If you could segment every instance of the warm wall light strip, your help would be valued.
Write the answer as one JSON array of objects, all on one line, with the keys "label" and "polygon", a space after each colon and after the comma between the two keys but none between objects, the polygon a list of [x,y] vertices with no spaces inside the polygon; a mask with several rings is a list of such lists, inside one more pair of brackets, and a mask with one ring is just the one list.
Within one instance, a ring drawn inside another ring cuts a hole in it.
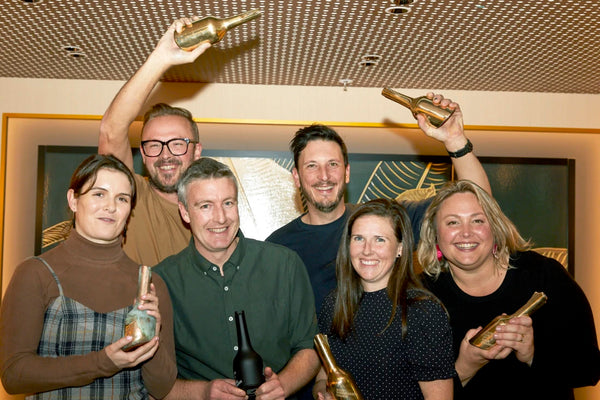
[{"label": "warm wall light strip", "polygon": [[[583,133],[600,134],[600,128],[591,129],[581,128],[551,127],[543,127],[488,125],[464,125],[465,130],[513,131],[534,132],[573,133],[579,134]],[[268,125],[282,125],[286,126],[295,125],[310,125],[316,121],[310,120],[280,120],[258,119],[238,119],[216,118],[193,118],[196,123],[231,124]],[[6,140],[6,119],[11,118],[54,119],[77,120],[101,120],[102,115],[48,114],[22,113],[3,113],[2,141]],[[369,127],[392,128],[418,128],[417,123],[405,124],[365,122],[323,121],[319,121],[321,124],[339,127]],[[142,116],[139,116],[135,121],[142,121]],[[2,153],[6,149],[2,147]]]}]

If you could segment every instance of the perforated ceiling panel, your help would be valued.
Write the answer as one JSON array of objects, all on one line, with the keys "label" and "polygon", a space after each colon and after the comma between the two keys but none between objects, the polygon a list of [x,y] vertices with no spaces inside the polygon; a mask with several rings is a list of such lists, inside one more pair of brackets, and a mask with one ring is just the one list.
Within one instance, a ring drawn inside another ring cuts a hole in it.
[{"label": "perforated ceiling panel", "polygon": [[[34,2],[19,0],[2,0],[0,23],[1,52],[0,77],[127,80],[142,63],[171,22],[177,17],[195,15],[230,16],[256,7],[263,12],[261,17],[229,32],[224,40],[210,49],[193,64],[171,69],[164,77],[165,81],[237,83],[283,85],[340,86],[340,79],[351,79],[351,86],[471,90],[582,93],[600,93],[600,1],[593,0],[417,0],[405,7],[410,11],[403,14],[389,14],[385,8],[396,5],[398,0],[214,0],[41,0]],[[378,62],[368,67],[360,64],[369,55],[381,56]]]}]

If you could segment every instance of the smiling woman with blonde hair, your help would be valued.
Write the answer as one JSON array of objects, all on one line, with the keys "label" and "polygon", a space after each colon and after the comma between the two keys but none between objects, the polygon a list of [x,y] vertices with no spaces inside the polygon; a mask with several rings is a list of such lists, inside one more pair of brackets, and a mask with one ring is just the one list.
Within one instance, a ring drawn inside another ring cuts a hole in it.
[{"label": "smiling woman with blonde hair", "polygon": [[418,249],[418,255],[419,261],[429,275],[436,276],[449,267],[448,261],[444,258],[438,258],[437,247],[435,217],[443,202],[449,197],[457,193],[469,192],[475,196],[483,211],[490,221],[490,226],[495,244],[493,261],[495,266],[499,268],[509,268],[509,256],[518,251],[526,251],[531,248],[530,241],[525,240],[520,234],[514,224],[501,210],[497,202],[483,189],[470,181],[462,180],[448,185],[438,192],[433,201],[428,208],[421,227],[422,234]]},{"label": "smiling woman with blonde hair", "polygon": [[[429,206],[422,224],[421,239],[418,249],[418,258],[425,271],[423,278],[426,287],[440,299],[448,310],[454,338],[455,367],[459,378],[454,385],[456,399],[573,399],[573,388],[596,384],[600,376],[600,356],[593,317],[590,306],[583,291],[558,262],[530,250],[530,242],[524,239],[493,198],[484,190],[470,181],[447,182]],[[530,316],[512,318],[507,324],[499,325],[494,332],[495,346],[485,350],[470,344],[469,340],[484,326],[498,315],[514,313],[530,299],[534,292],[544,292],[548,298],[547,304]]]}]

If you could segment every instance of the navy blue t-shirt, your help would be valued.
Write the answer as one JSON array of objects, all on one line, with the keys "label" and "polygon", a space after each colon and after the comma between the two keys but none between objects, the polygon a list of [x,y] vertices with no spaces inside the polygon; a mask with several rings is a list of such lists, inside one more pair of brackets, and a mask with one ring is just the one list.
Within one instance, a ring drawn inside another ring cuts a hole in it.
[{"label": "navy blue t-shirt", "polygon": [[[335,262],[342,234],[349,216],[356,206],[351,204],[346,204],[346,211],[340,218],[328,224],[322,225],[310,225],[303,222],[300,216],[272,233],[266,240],[278,244],[285,246],[297,252],[303,261],[307,269],[315,297],[315,306],[318,313],[326,295],[336,287]],[[404,206],[410,218],[416,245],[420,237],[420,227],[425,212],[433,198],[429,198],[421,201],[401,201],[400,205]]]}]

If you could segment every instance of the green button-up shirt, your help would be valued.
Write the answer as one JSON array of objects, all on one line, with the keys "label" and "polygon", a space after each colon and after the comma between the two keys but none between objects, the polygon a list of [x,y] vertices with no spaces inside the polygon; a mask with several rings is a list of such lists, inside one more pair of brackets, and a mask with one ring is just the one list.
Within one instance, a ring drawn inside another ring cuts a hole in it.
[{"label": "green button-up shirt", "polygon": [[318,331],[312,291],[306,269],[298,255],[285,247],[265,242],[244,238],[240,230],[238,244],[230,258],[223,266],[224,276],[221,276],[219,267],[211,263],[199,254],[192,239],[188,247],[179,253],[166,259],[152,269],[167,283],[173,305],[176,354],[179,378],[189,380],[209,380],[233,377],[233,359],[237,352],[237,336],[234,312],[244,310],[252,346],[262,357],[265,365],[279,373],[295,353],[302,349],[313,348],[313,337]]}]

